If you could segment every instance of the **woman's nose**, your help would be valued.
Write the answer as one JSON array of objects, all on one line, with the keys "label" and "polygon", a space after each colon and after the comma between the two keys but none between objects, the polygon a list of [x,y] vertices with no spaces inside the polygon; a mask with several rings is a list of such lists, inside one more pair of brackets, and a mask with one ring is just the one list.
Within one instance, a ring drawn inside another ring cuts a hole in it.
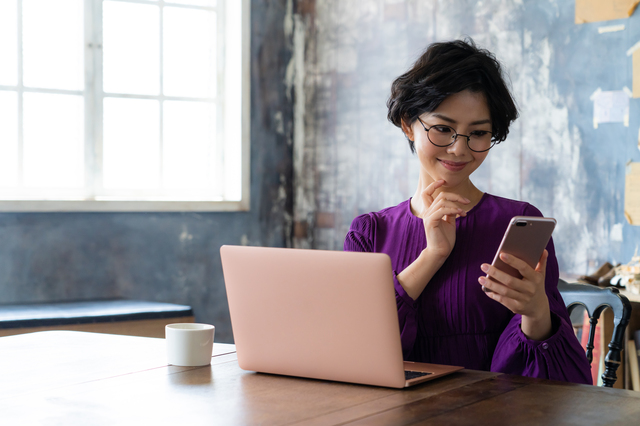
[{"label": "woman's nose", "polygon": [[465,135],[455,134],[456,139],[452,145],[448,146],[447,151],[448,152],[453,154],[459,156],[465,153],[468,148],[467,143],[467,138]]}]

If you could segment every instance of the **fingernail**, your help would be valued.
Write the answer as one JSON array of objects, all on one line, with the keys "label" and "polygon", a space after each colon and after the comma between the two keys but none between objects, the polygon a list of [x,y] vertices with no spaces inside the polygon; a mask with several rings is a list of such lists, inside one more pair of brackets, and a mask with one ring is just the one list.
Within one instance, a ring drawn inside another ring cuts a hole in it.
[{"label": "fingernail", "polygon": [[489,268],[489,265],[487,264],[482,264],[481,266],[481,270],[484,272],[488,272]]},{"label": "fingernail", "polygon": [[506,261],[510,259],[510,256],[506,253],[501,253],[501,258]]},{"label": "fingernail", "polygon": [[485,277],[479,277],[478,281],[479,281],[480,284],[485,285],[487,281]]}]

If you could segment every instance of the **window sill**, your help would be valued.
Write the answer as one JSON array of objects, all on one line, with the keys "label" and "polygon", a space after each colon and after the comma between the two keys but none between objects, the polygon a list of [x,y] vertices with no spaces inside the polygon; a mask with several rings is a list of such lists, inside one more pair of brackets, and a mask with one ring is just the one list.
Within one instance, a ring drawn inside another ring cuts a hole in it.
[{"label": "window sill", "polygon": [[218,212],[249,211],[249,199],[237,201],[137,201],[115,200],[104,201],[92,200],[0,200],[0,212]]}]

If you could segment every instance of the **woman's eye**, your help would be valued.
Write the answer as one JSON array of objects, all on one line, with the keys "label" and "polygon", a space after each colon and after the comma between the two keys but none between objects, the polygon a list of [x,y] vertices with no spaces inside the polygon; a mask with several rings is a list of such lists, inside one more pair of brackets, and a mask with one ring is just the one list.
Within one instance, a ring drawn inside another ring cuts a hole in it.
[{"label": "woman's eye", "polygon": [[447,126],[433,126],[432,128],[436,130],[437,132],[442,133],[452,133],[453,131],[454,130]]},{"label": "woman's eye", "polygon": [[476,137],[483,137],[491,133],[488,131],[476,130],[478,131],[474,131],[469,135]]}]

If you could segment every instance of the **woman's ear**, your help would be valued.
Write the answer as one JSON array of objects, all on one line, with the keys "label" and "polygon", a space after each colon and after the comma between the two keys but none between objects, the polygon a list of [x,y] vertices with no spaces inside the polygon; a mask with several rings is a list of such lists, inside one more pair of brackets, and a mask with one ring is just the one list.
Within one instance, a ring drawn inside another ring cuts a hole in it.
[{"label": "woman's ear", "polygon": [[406,136],[410,141],[414,141],[414,135],[413,130],[411,125],[407,123],[407,122],[404,118],[402,119],[401,120],[401,126],[402,130]]}]

